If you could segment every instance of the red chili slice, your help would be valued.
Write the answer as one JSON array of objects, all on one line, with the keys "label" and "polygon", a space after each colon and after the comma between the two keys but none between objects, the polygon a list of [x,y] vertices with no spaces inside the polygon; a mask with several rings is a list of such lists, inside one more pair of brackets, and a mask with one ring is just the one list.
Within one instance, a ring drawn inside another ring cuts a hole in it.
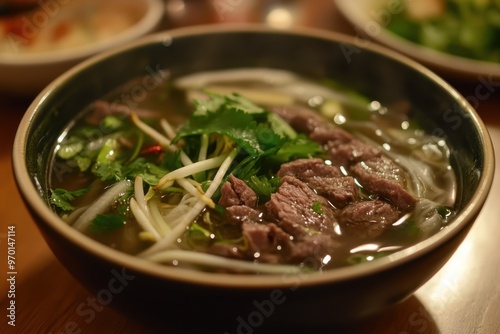
[{"label": "red chili slice", "polygon": [[141,155],[158,154],[162,153],[164,152],[163,148],[159,145],[153,145],[149,147],[148,147],[141,151]]}]

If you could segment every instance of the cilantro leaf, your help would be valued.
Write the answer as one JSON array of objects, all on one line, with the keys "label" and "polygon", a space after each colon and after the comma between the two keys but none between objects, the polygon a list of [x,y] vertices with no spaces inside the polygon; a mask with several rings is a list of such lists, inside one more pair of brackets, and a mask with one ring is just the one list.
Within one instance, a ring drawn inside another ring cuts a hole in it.
[{"label": "cilantro leaf", "polygon": [[[321,147],[303,135],[298,135],[292,127],[276,114],[270,112],[235,94],[226,96],[211,94],[208,100],[195,101],[195,111],[185,124],[181,128],[172,142],[177,142],[182,138],[187,138],[204,134],[217,134],[225,136],[237,145],[249,156],[257,156],[266,155],[268,151],[278,152],[276,162],[286,162],[293,158],[306,157],[322,153]],[[186,141],[186,143],[194,143],[197,141]]]},{"label": "cilantro leaf", "polygon": [[123,176],[133,179],[138,176],[142,177],[143,180],[150,185],[156,185],[163,176],[168,173],[168,170],[149,162],[144,158],[137,158],[129,164],[123,168]]},{"label": "cilantro leaf", "polygon": [[265,176],[260,176],[252,175],[249,179],[245,180],[246,184],[255,191],[259,198],[259,202],[264,203],[262,202],[267,202],[270,198],[271,194],[275,192],[278,187],[280,183],[280,178],[276,177],[270,179]]},{"label": "cilantro leaf", "polygon": [[51,193],[50,202],[57,207],[64,211],[71,211],[76,208],[69,203],[75,199],[75,198],[83,195],[89,191],[92,187],[88,187],[79,190],[73,191],[69,191],[61,188],[51,189]]},{"label": "cilantro leaf", "polygon": [[297,136],[297,132],[282,118],[279,115],[275,113],[269,113],[268,117],[268,121],[271,127],[275,133],[283,137],[287,137],[292,139],[296,137]]},{"label": "cilantro leaf", "polygon": [[90,230],[92,232],[97,233],[116,230],[124,225],[126,221],[126,217],[124,215],[112,213],[107,214],[99,214],[91,221]]},{"label": "cilantro leaf", "polygon": [[209,134],[218,134],[226,136],[234,142],[250,155],[257,155],[263,153],[268,148],[281,142],[281,136],[273,131],[268,120],[269,112],[238,95],[224,96],[216,94],[211,94],[209,100],[195,101],[195,110],[193,114],[179,131],[173,141],[174,143],[185,137],[196,135]]},{"label": "cilantro leaf", "polygon": [[166,170],[171,171],[175,170],[183,166],[183,164],[180,158],[180,154],[181,150],[174,152],[169,152],[167,151],[163,160],[160,165],[160,167]]},{"label": "cilantro leaf", "polygon": [[270,128],[268,124],[259,124],[255,130],[255,134],[259,145],[264,152],[274,147],[281,146],[285,139],[281,137],[281,136],[277,134]]},{"label": "cilantro leaf", "polygon": [[114,181],[119,181],[123,179],[122,166],[119,162],[115,161],[109,161],[105,163],[96,163],[93,168],[93,173],[103,181],[113,180]]},{"label": "cilantro leaf", "polygon": [[273,157],[274,160],[281,163],[288,162],[294,159],[307,158],[313,156],[317,156],[323,154],[324,152],[323,148],[317,143],[311,140],[303,134],[299,134],[293,139],[286,141],[279,150]]},{"label": "cilantro leaf", "polygon": [[231,95],[223,95],[215,93],[208,92],[210,98],[203,100],[197,100],[193,101],[195,108],[193,115],[197,117],[198,116],[206,116],[210,112],[223,108],[227,108],[238,109],[244,111],[249,114],[259,114],[265,113],[265,109],[252,103],[252,102],[238,94],[235,93]]},{"label": "cilantro leaf", "polygon": [[209,112],[205,115],[201,116],[192,116],[179,131],[173,141],[174,142],[178,141],[181,137],[206,134],[220,134],[228,137],[242,148],[249,154],[254,155],[262,152],[263,150],[260,146],[256,133],[257,124],[251,115],[242,110],[224,107],[213,112]]},{"label": "cilantro leaf", "polygon": [[262,165],[261,163],[263,156],[248,156],[242,160],[231,172],[235,176],[243,180],[249,179],[252,175],[256,175],[260,172]]}]

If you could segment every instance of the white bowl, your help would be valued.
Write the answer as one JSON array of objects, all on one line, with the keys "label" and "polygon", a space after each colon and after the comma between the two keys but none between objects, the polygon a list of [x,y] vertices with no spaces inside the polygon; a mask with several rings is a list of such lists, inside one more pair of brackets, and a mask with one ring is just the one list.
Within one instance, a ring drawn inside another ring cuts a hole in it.
[{"label": "white bowl", "polygon": [[[103,51],[120,45],[153,32],[159,25],[164,13],[164,3],[160,0],[136,0],[132,1],[112,0],[105,0],[117,8],[115,10],[123,10],[137,18],[133,25],[111,36],[78,46],[44,51],[23,52],[16,49],[10,52],[0,50],[0,91],[20,95],[35,95],[60,74],[79,62],[91,56]],[[22,19],[24,24],[23,29],[31,29],[29,33],[36,34],[47,26],[50,20],[64,10],[71,10],[70,3],[62,4],[58,3],[50,7],[42,7],[40,15],[31,17],[27,14]],[[81,15],[78,10],[73,8],[74,16]]]}]

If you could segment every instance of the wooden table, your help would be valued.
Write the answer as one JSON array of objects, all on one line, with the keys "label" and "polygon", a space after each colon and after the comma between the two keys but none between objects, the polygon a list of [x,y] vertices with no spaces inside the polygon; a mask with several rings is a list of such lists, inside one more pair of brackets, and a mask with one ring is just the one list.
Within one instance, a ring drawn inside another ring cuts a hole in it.
[{"label": "wooden table", "polygon": [[[143,325],[131,322],[107,306],[98,311],[94,320],[88,323],[76,311],[78,306],[92,296],[59,263],[46,245],[23,204],[14,182],[11,169],[11,150],[16,128],[32,98],[11,97],[0,91],[0,169],[1,173],[0,192],[0,333],[148,333]],[[500,255],[498,239],[500,235],[500,206],[497,199],[500,195],[500,180],[496,177],[489,197],[480,215],[465,240],[451,259],[434,277],[410,298],[392,310],[372,320],[341,329],[325,329],[325,333],[396,333],[491,334],[500,332]],[[299,18],[294,24],[313,26],[353,33],[352,27],[337,13],[331,0],[313,0],[313,6],[306,5]],[[6,237],[9,226],[15,226],[16,236],[16,328],[7,325],[8,290],[6,261],[7,253]],[[498,83],[488,98],[481,100],[477,109],[489,130],[495,147],[500,151],[500,87]],[[217,13],[211,16],[206,15],[207,7],[217,2],[212,0],[202,8],[199,1],[188,7],[190,15],[167,23],[172,26],[227,20],[259,20],[259,16],[234,15],[223,18]],[[481,83],[477,80],[466,82],[448,79],[465,96],[475,96],[477,88]],[[178,1],[171,8],[173,12],[183,13]]]}]

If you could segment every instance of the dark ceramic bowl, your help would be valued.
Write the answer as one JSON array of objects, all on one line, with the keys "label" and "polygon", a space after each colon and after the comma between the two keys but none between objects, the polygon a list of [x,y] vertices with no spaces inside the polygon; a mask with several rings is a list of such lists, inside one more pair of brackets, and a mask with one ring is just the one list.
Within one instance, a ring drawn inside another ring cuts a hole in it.
[{"label": "dark ceramic bowl", "polygon": [[[331,323],[352,321],[378,312],[407,298],[437,272],[449,258],[466,235],[484,203],[492,182],[494,167],[493,149],[487,130],[476,113],[461,95],[432,72],[400,55],[375,46],[361,47],[352,38],[332,33],[313,31],[275,31],[262,27],[198,27],[162,33],[112,52],[92,58],[61,76],[44,90],[28,109],[20,125],[14,144],[13,162],[16,180],[21,193],[38,226],[55,255],[81,283],[95,293],[98,300],[116,307],[130,316],[158,326],[189,328],[223,328],[229,332],[249,332],[268,323],[277,326],[318,326]],[[319,273],[297,275],[240,275],[205,273],[160,265],[119,252],[86,237],[62,221],[49,206],[47,171],[51,155],[59,134],[78,111],[130,79],[144,77],[152,69],[167,69],[172,78],[201,71],[241,67],[266,67],[289,70],[311,77],[331,77],[385,104],[406,99],[418,109],[424,111],[428,131],[446,138],[451,148],[451,159],[458,178],[456,209],[458,213],[450,225],[435,235],[411,247],[370,263]]]}]

